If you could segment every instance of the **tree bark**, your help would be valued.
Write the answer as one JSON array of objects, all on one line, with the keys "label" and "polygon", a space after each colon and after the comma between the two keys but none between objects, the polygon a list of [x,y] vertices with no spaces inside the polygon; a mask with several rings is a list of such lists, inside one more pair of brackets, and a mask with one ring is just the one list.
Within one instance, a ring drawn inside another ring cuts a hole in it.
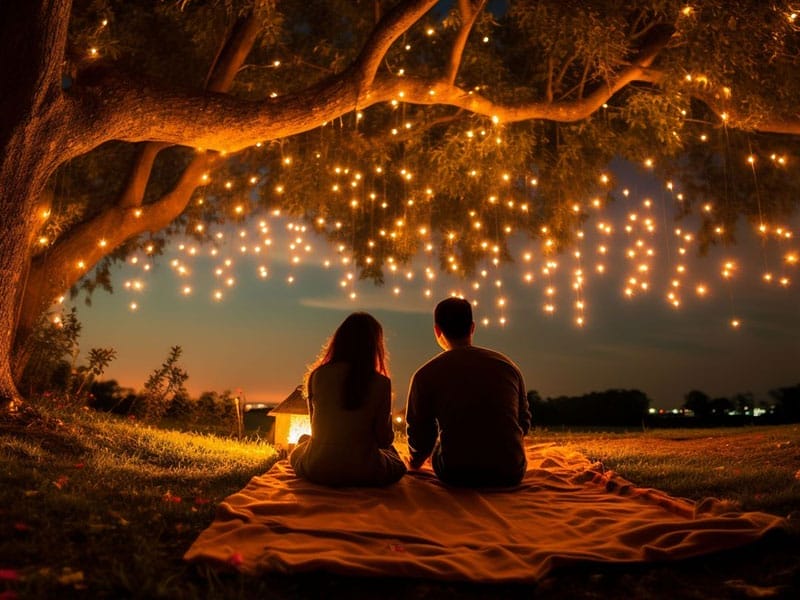
[{"label": "tree bark", "polygon": [[13,58],[0,61],[0,81],[4,82],[0,105],[0,219],[4,227],[0,239],[0,403],[7,406],[17,403],[20,398],[12,377],[10,359],[21,299],[27,275],[27,259],[30,253],[34,235],[42,221],[44,207],[37,206],[49,177],[61,161],[58,153],[66,128],[61,118],[61,70],[71,4],[69,0],[5,1],[0,8],[0,56]]},{"label": "tree bark", "polygon": [[[52,247],[34,257],[31,262],[17,322],[12,357],[12,373],[14,380],[18,381],[27,363],[29,355],[29,339],[42,312],[54,303],[56,297],[76,283],[106,255],[127,241],[147,231],[156,232],[166,227],[183,212],[197,186],[201,184],[201,177],[217,160],[214,154],[201,153],[189,164],[173,189],[155,202],[143,206],[145,190],[157,153],[168,145],[156,142],[148,142],[143,144],[133,164],[127,184],[116,202],[92,218],[75,226],[59,238]],[[206,83],[207,90],[220,93],[228,91],[257,38],[258,31],[257,20],[251,15],[239,19],[230,30],[210,71]]]}]

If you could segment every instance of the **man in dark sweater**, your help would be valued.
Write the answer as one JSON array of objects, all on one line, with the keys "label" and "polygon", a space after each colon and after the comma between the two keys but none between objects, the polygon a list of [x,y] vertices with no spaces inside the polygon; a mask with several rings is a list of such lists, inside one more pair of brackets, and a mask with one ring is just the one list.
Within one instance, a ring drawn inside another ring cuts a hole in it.
[{"label": "man in dark sweater", "polygon": [[500,487],[517,485],[521,480],[527,467],[523,439],[532,424],[523,377],[518,367],[507,357],[497,352],[472,345],[474,324],[470,302],[459,298],[448,298],[438,304],[434,313],[434,332],[438,343],[444,351],[419,368],[412,377],[409,392],[406,417],[411,469],[418,469],[430,455],[433,468],[439,478],[449,484],[472,487]]}]

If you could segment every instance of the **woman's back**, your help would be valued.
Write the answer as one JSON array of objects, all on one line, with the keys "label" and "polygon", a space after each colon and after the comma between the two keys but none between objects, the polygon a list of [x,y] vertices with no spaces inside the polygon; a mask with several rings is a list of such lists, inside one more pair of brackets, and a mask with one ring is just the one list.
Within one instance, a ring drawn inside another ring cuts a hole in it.
[{"label": "woman's back", "polygon": [[391,381],[375,371],[368,382],[362,402],[358,408],[350,409],[344,407],[344,382],[351,367],[346,363],[334,362],[319,367],[309,376],[308,390],[311,413],[312,437],[306,444],[297,448],[290,458],[297,474],[313,481],[329,485],[384,485],[400,478],[405,471],[405,466],[391,447],[393,436],[391,420]]},{"label": "woman's back", "polygon": [[375,421],[379,414],[389,406],[391,401],[391,386],[389,378],[374,372],[361,405],[354,409],[344,409],[344,381],[351,367],[345,363],[330,363],[317,368],[309,379],[309,395],[312,406],[312,429],[316,440],[323,444],[338,444],[351,445],[355,443],[364,446],[387,446],[392,440],[377,440],[375,428]]}]

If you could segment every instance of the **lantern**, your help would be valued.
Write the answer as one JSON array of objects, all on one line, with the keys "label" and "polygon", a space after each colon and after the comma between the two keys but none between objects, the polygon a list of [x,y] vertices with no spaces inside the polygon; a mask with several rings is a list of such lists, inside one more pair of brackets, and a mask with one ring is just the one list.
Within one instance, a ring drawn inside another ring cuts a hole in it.
[{"label": "lantern", "polygon": [[269,414],[275,417],[274,443],[277,448],[287,450],[292,449],[301,435],[311,433],[311,427],[307,402],[302,391],[302,386],[298,386],[291,394],[277,406],[271,410]]}]

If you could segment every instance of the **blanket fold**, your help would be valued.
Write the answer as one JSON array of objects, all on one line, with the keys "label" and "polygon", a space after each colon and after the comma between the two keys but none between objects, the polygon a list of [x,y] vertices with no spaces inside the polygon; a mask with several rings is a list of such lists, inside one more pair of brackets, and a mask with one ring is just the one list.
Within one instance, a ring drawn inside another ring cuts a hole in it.
[{"label": "blanket fold", "polygon": [[496,582],[536,582],[557,566],[584,561],[618,563],[677,560],[745,545],[784,525],[782,518],[764,513],[727,512],[727,505],[710,499],[697,503],[647,488],[639,488],[576,453],[549,443],[528,447],[529,468],[521,484],[513,489],[480,491],[449,487],[439,482],[427,467],[386,488],[327,488],[299,479],[285,460],[277,462],[267,473],[253,478],[244,489],[226,498],[219,506],[214,522],[204,530],[183,557],[189,561],[206,561],[252,574],[267,572],[298,573],[317,570],[349,575],[426,578],[455,581]]}]

